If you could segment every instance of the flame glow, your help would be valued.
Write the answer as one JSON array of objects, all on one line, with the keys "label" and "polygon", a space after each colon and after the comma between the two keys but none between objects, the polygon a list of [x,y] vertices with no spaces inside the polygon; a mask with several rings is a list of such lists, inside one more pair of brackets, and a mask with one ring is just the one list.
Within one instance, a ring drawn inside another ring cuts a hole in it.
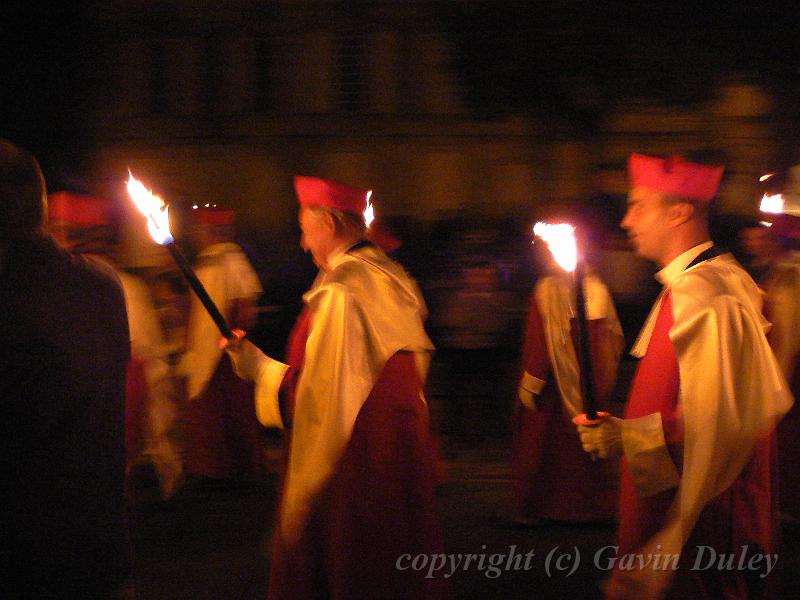
[{"label": "flame glow", "polygon": [[369,190],[366,197],[367,201],[367,206],[364,212],[364,217],[367,228],[370,226],[374,219],[374,209],[371,203],[370,199],[372,194],[372,190]]},{"label": "flame glow", "polygon": [[775,175],[775,173],[769,173],[763,175],[759,178],[759,182],[763,182],[766,181]]},{"label": "flame glow", "polygon": [[567,272],[571,272],[575,270],[577,262],[577,247],[575,237],[575,227],[568,224],[550,224],[542,222],[537,222],[533,228],[534,235],[540,237],[547,243],[548,247],[557,263]]},{"label": "flame glow", "polygon": [[760,210],[763,212],[777,214],[783,213],[784,209],[784,200],[781,193],[772,195],[768,194],[763,195],[760,205]]},{"label": "flame glow", "polygon": [[169,221],[168,208],[161,198],[150,191],[138,180],[137,181],[129,170],[129,179],[127,183],[127,188],[129,195],[140,212],[147,217],[148,230],[154,241],[160,245],[171,244],[174,240],[169,228]]}]

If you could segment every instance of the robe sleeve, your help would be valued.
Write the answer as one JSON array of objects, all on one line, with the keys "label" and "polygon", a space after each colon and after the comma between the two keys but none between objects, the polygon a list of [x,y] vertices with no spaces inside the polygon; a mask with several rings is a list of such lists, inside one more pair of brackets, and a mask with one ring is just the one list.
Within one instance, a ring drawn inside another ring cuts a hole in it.
[{"label": "robe sleeve", "polygon": [[550,373],[551,366],[544,332],[544,328],[541,315],[534,295],[531,299],[525,334],[524,338],[522,375],[518,386],[535,395],[540,394]]},{"label": "robe sleeve", "polygon": [[[656,412],[642,417],[623,419],[621,434],[625,457],[628,463],[634,483],[639,494],[644,498],[678,486],[680,482],[680,476],[673,456],[683,454],[668,447],[662,412]],[[673,418],[673,414],[666,418]]]},{"label": "robe sleeve", "polygon": [[290,367],[278,361],[268,358],[260,367],[255,379],[255,397],[256,415],[259,421],[264,427],[284,429],[288,424],[287,420],[284,415],[285,410],[282,410],[281,395],[282,388],[287,385],[287,380],[292,381],[296,379],[297,370]]}]

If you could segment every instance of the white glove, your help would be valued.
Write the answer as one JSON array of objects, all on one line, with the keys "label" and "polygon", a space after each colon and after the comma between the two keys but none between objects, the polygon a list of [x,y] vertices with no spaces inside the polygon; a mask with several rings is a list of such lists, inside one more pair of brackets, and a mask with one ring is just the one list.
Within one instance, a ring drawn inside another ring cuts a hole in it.
[{"label": "white glove", "polygon": [[220,345],[226,352],[230,358],[235,372],[240,378],[247,380],[255,380],[262,365],[268,363],[271,359],[250,341],[244,338],[245,333],[240,330],[234,330],[235,337],[232,341],[224,338],[220,341]]},{"label": "white glove", "polygon": [[535,401],[536,394],[520,385],[517,389],[517,397],[522,404],[528,409],[534,412],[538,411]]},{"label": "white glove", "polygon": [[611,416],[609,416],[601,423],[597,425],[578,425],[577,427],[582,446],[585,451],[590,453],[595,454],[601,458],[607,458],[621,455],[623,452],[621,429],[623,419]]}]

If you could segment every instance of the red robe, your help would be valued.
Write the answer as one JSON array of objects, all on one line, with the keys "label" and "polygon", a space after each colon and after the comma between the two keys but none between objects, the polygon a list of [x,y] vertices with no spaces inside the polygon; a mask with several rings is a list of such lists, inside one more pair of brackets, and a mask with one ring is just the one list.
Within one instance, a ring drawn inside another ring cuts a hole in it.
[{"label": "red robe", "polygon": [[[183,359],[182,371],[187,375],[188,397],[185,410],[186,428],[186,470],[190,475],[221,480],[258,480],[268,473],[261,427],[257,419],[253,402],[254,384],[241,379],[234,372],[229,357],[217,347],[218,331],[200,302],[194,294],[187,329],[187,351]],[[256,297],[261,291],[260,282],[241,249],[234,244],[213,244],[204,249],[198,259],[197,275],[231,327],[247,328],[252,324]]]},{"label": "red robe", "polygon": [[[676,599],[751,599],[772,597],[774,576],[761,578],[758,572],[725,568],[704,568],[711,553],[706,547],[712,547],[717,555],[736,555],[736,563],[745,545],[749,554],[775,554],[777,545],[776,445],[774,431],[757,445],[752,457],[737,479],[727,490],[706,504],[684,548],[668,597]],[[677,353],[669,335],[674,322],[671,294],[667,293],[664,297],[647,350],[638,367],[624,418],[633,419],[660,411],[666,443],[676,465],[681,466],[680,448],[683,436],[678,408],[680,381]],[[662,526],[675,497],[675,487],[645,498],[639,495],[627,462],[624,457],[621,461],[619,545],[617,557],[637,552]],[[614,579],[620,572],[615,570],[607,594],[608,598],[619,598]],[[697,557],[698,547],[703,554]]]},{"label": "red robe", "polygon": [[[798,474],[800,470],[800,407],[796,403],[778,425],[777,430],[779,454],[779,473],[780,513],[794,519],[800,519],[800,478]],[[792,393],[795,398],[800,398],[800,369],[796,369],[790,382]]]},{"label": "red robe", "polygon": [[[590,455],[583,451],[571,417],[565,409],[552,373],[552,366],[546,343],[542,320],[535,297],[530,305],[523,352],[523,370],[536,378],[548,381],[536,401],[537,411],[528,410],[520,402],[516,403],[516,428],[514,437],[512,463],[515,491],[514,515],[524,520],[548,519],[575,522],[611,520],[616,516],[617,479],[615,465],[609,461],[592,461]],[[591,352],[594,365],[599,365],[604,346],[610,343],[604,336],[607,330],[599,319],[589,321]],[[604,370],[595,369],[595,390],[602,390],[601,399],[606,401],[614,384],[603,380]],[[573,321],[572,333],[574,347],[577,348],[577,327]]]},{"label": "red robe", "polygon": [[[298,600],[322,598],[334,599],[446,599],[452,596],[448,582],[440,576],[425,579],[425,571],[399,570],[396,566],[400,556],[443,552],[442,535],[435,507],[436,468],[431,459],[427,408],[420,395],[421,385],[412,353],[401,351],[390,358],[358,415],[349,443],[334,475],[318,498],[304,531],[296,545],[288,547],[276,532],[269,581],[268,598]],[[303,364],[309,321],[307,309],[300,315],[290,338],[287,359],[290,368],[283,381],[281,393],[284,422],[291,423],[296,379]]]},{"label": "red robe", "polygon": [[[800,323],[800,259],[795,251],[780,257],[766,273],[762,286],[765,290],[764,305],[764,315],[772,325],[767,337],[789,383],[794,398],[800,397],[800,354],[798,350],[797,329]],[[800,464],[800,407],[796,403],[779,423],[777,428],[779,464],[780,513],[800,520],[800,479],[797,475]]]},{"label": "red robe", "polygon": [[126,464],[125,472],[126,492],[130,495],[133,491],[131,478],[135,464],[143,448],[146,432],[146,426],[148,395],[143,361],[133,354],[128,364],[126,376],[125,428]]},{"label": "red robe", "polygon": [[227,355],[223,355],[204,393],[188,402],[186,432],[186,469],[191,475],[222,480],[254,480],[265,476],[268,472],[261,434],[261,427],[256,418],[253,403],[253,384],[236,376]]}]

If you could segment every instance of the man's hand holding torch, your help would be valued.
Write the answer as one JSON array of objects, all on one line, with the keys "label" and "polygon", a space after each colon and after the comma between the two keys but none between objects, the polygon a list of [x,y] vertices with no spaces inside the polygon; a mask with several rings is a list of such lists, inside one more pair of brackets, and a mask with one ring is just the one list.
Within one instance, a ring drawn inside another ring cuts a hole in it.
[{"label": "man's hand holding torch", "polygon": [[[623,453],[622,436],[622,419],[612,416],[606,413],[599,413],[599,422],[595,424],[581,424],[576,422],[577,428],[583,449],[594,456],[605,459],[618,456]],[[577,418],[585,415],[579,415]]]},{"label": "man's hand holding torch", "polygon": [[265,367],[272,360],[266,355],[256,346],[246,338],[246,332],[240,329],[233,329],[233,338],[222,337],[219,341],[219,346],[227,353],[231,360],[236,375],[242,379],[253,381],[257,380],[260,370]]}]

